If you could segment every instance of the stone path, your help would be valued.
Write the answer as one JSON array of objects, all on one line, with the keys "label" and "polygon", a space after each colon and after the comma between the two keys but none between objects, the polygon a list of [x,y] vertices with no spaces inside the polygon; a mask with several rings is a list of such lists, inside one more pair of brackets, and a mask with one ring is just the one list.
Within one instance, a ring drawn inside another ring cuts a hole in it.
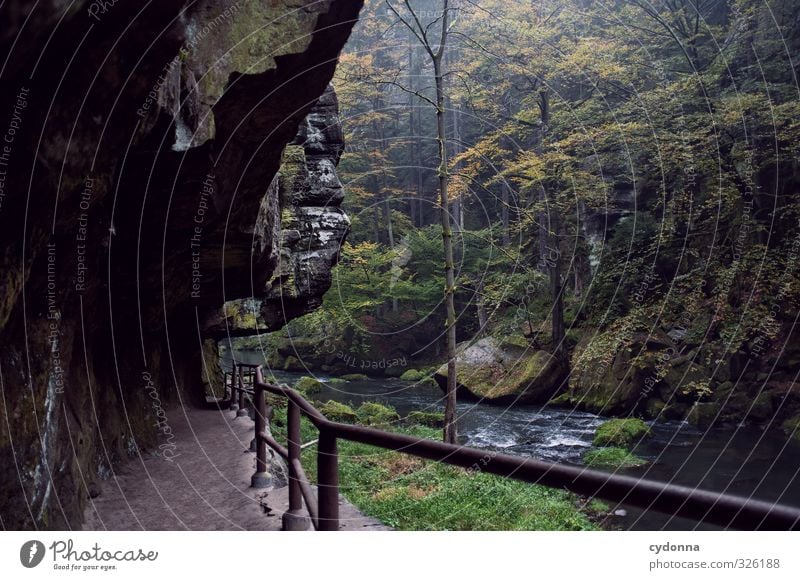
[{"label": "stone path", "polygon": [[[202,410],[179,406],[167,412],[168,423],[174,434],[174,457],[170,460],[154,455],[134,459],[116,469],[116,474],[102,484],[99,496],[90,500],[85,513],[85,530],[280,530],[281,516],[288,507],[288,488],[258,490],[250,488],[250,478],[255,468],[255,454],[249,451],[255,425],[249,417],[234,417],[235,413],[227,410]],[[388,529],[376,520],[364,516],[353,506],[341,497],[340,502],[341,530],[383,530]]]}]

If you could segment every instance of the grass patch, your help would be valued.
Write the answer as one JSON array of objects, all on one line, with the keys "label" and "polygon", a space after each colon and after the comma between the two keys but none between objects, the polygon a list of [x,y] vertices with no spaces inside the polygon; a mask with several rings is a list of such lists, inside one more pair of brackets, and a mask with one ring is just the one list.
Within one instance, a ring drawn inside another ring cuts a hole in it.
[{"label": "grass patch", "polygon": [[593,441],[593,445],[597,446],[620,447],[628,449],[632,448],[638,441],[650,435],[650,430],[646,423],[639,419],[629,418],[627,419],[612,419],[602,424],[597,430]]},{"label": "grass patch", "polygon": [[[592,510],[580,508],[577,496],[565,491],[528,484],[483,473],[471,473],[466,470],[363,444],[339,440],[341,493],[364,513],[400,530],[592,530],[600,528],[592,519]],[[414,424],[393,430],[414,436],[441,440],[441,430]],[[312,447],[303,453],[302,462],[312,483],[316,480],[316,455]],[[272,432],[279,441],[285,441],[285,409],[276,409]],[[304,418],[301,427],[303,441],[315,440],[318,435],[315,428]]]},{"label": "grass patch", "polygon": [[626,449],[617,447],[603,447],[588,451],[583,458],[585,464],[592,467],[618,468],[635,467],[645,465],[647,461],[633,454]]}]

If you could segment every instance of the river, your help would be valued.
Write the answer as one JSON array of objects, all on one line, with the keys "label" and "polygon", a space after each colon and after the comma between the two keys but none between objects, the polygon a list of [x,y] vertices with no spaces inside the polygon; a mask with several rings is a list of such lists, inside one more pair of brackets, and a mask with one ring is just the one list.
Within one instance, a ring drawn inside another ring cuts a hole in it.
[{"label": "river", "polygon": [[[764,430],[747,426],[714,428],[701,431],[681,421],[651,422],[652,436],[636,447],[632,452],[648,461],[648,465],[618,472],[651,479],[800,506],[800,445],[777,430]],[[466,445],[547,460],[580,465],[582,455],[590,448],[594,431],[606,418],[589,413],[551,406],[525,406],[507,407],[463,402],[458,404],[458,427],[460,442]],[[414,387],[411,383],[391,378],[372,378],[333,385],[326,383],[321,400],[331,399],[355,406],[367,401],[392,405],[402,417],[413,411],[442,411],[444,407],[443,393],[437,387]],[[618,515],[613,518],[614,528],[638,530],[671,530],[716,529],[692,521],[672,518],[653,512],[618,506]],[[259,352],[237,352],[237,360],[257,364],[264,363]],[[275,381],[291,384],[306,373],[276,372]],[[324,384],[330,377],[314,373]]]}]

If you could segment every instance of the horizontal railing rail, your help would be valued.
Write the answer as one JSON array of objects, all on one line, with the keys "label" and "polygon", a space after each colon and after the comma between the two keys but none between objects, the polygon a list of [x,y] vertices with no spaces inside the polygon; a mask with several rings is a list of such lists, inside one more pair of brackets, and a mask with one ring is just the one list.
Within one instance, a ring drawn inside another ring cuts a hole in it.
[{"label": "horizontal railing rail", "polygon": [[[260,366],[235,363],[233,375],[238,367],[239,386],[231,385],[231,393],[235,391],[252,396],[255,422],[256,472],[251,480],[254,487],[270,485],[267,469],[267,447],[287,461],[289,473],[289,509],[284,515],[284,530],[306,529],[309,519],[316,530],[335,530],[339,528],[339,479],[337,442],[340,438],[468,469],[573,492],[577,494],[733,529],[800,530],[800,509],[764,501],[579,467],[445,443],[357,425],[339,423],[328,419],[299,393],[289,387],[265,383]],[[300,421],[304,414],[319,432],[317,447],[317,492],[316,496],[301,463],[301,450],[309,445],[301,442]],[[265,392],[287,399],[287,446],[283,446],[267,433]],[[254,380],[252,389],[245,388],[241,380],[243,368],[252,369]],[[303,514],[303,502],[310,517]]]}]

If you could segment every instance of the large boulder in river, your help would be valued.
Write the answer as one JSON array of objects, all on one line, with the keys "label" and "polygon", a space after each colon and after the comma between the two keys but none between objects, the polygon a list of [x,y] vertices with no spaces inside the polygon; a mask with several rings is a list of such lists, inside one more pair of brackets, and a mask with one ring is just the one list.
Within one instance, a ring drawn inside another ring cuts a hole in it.
[{"label": "large boulder in river", "polygon": [[[564,368],[553,355],[543,350],[533,351],[502,343],[493,337],[485,337],[472,344],[464,343],[458,346],[456,360],[458,391],[459,397],[500,404],[526,404],[546,402],[554,395],[561,385],[565,376]],[[438,369],[434,378],[443,390],[447,385],[447,364]]]}]

